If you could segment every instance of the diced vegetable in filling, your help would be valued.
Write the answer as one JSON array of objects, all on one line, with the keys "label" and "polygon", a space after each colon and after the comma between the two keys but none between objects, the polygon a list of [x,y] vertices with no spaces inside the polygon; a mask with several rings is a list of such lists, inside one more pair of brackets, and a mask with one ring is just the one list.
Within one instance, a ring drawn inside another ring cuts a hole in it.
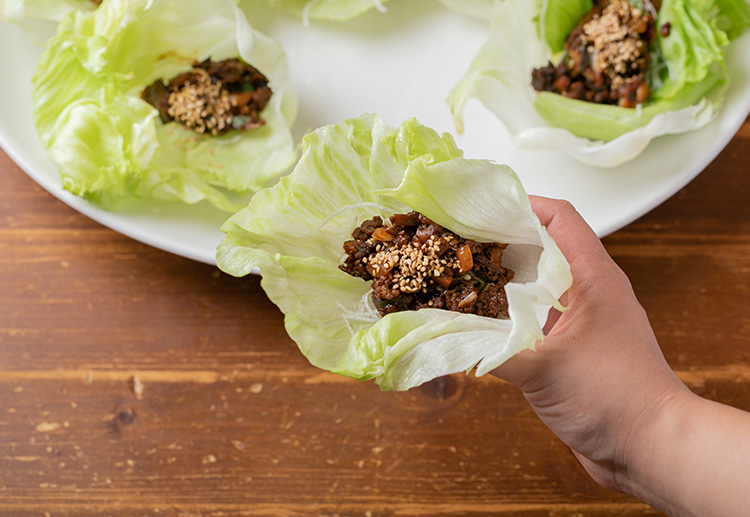
[{"label": "diced vegetable in filling", "polygon": [[173,78],[165,85],[162,80],[157,80],[142,92],[141,97],[159,111],[162,122],[166,123],[175,121],[198,133],[222,134],[232,129],[243,130],[251,130],[263,126],[266,122],[259,117],[272,95],[267,78],[255,68],[236,58],[214,62],[210,58],[194,65],[192,69]]},{"label": "diced vegetable in filling", "polygon": [[[658,6],[648,0],[643,0],[644,10],[625,0],[599,0],[593,9],[588,12],[568,37],[564,46],[564,57],[556,67],[550,62],[544,67],[532,71],[532,85],[535,90],[557,93],[570,98],[605,104],[616,104],[622,107],[632,108],[644,102],[650,93],[647,77],[649,62],[649,49],[656,36],[655,22]],[[662,37],[669,34],[669,27],[665,26],[661,28]]]},{"label": "diced vegetable in filling", "polygon": [[353,276],[372,281],[372,298],[379,313],[383,315],[398,311],[435,308],[496,318],[508,317],[508,305],[504,286],[513,279],[514,272],[500,265],[506,244],[482,243],[460,237],[417,212],[390,216],[390,225],[384,225],[381,217],[377,216],[362,223],[352,234],[353,240],[346,241],[343,245],[346,257],[339,269]]}]

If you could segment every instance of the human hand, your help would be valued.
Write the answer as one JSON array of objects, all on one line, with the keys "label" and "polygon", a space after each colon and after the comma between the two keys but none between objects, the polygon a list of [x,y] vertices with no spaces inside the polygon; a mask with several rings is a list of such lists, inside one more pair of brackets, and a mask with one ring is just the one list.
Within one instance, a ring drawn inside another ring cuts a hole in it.
[{"label": "human hand", "polygon": [[510,359],[492,373],[519,387],[539,417],[572,451],[593,479],[605,487],[620,491],[626,491],[628,468],[634,461],[642,439],[640,429],[648,429],[666,403],[689,392],[666,363],[644,310],[637,300],[626,276],[609,256],[596,235],[568,202],[531,196],[532,208],[569,261],[574,283],[561,300],[568,310],[550,317],[546,327],[547,335],[536,351],[526,350]]}]

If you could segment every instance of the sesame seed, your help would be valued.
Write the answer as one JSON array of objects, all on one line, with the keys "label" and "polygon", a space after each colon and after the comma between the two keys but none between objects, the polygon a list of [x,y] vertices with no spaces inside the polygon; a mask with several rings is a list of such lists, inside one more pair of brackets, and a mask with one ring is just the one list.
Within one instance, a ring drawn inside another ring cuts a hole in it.
[{"label": "sesame seed", "polygon": [[601,14],[595,16],[582,26],[584,43],[588,45],[589,52],[594,58],[596,68],[609,77],[612,82],[612,90],[615,91],[624,82],[622,77],[629,69],[638,70],[645,58],[643,55],[644,45],[640,35],[633,27],[643,24],[644,13],[625,0],[612,0],[603,10]]},{"label": "sesame seed", "polygon": [[167,100],[168,106],[167,111],[170,116],[187,127],[202,134],[208,129],[213,135],[231,125],[232,115],[230,111],[229,92],[223,89],[220,82],[213,83],[207,71],[197,68],[190,71],[191,77],[177,91],[170,93]]}]

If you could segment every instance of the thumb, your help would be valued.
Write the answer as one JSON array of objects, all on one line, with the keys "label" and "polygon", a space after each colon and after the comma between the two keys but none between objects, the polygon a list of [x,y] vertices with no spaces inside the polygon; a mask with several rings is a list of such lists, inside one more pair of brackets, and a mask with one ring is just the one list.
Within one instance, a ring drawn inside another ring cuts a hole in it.
[{"label": "thumb", "polygon": [[[594,256],[601,260],[607,260],[608,256],[597,236],[569,202],[535,196],[529,196],[532,209],[571,265],[575,284],[563,296],[561,300],[564,306],[573,298],[572,294],[577,287],[576,278]],[[519,352],[490,373],[495,376],[507,381],[523,390],[542,374],[547,354],[528,349]],[[560,312],[553,309],[550,314],[544,330],[546,335],[553,329],[560,317]],[[554,347],[552,335],[545,338],[545,352]]]},{"label": "thumb", "polygon": [[490,372],[491,375],[506,381],[522,390],[534,382],[543,370],[543,359],[537,351],[529,349],[525,349],[511,357],[502,364]]}]

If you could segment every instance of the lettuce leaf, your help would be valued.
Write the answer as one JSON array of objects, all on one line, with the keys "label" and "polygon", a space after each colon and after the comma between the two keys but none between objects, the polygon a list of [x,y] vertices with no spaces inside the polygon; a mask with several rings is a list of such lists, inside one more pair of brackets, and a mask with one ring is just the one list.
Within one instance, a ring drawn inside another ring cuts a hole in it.
[{"label": "lettuce leaf", "polygon": [[[725,89],[726,83],[720,75],[709,75],[700,82],[692,84],[682,90],[679,95],[670,100],[656,98],[639,109],[625,109],[612,105],[602,105],[570,99],[550,92],[539,92],[534,107],[550,125],[565,128],[575,135],[595,140],[610,141],[637,130],[660,114],[681,112],[690,113],[690,106],[701,106],[700,101],[705,98],[714,100],[712,106],[717,105]],[[703,114],[703,120],[698,117],[692,120],[703,123],[710,121],[714,113],[712,108],[709,115]],[[700,110],[696,115],[701,116]]]},{"label": "lettuce leaf", "polygon": [[305,22],[312,20],[323,20],[346,21],[358,16],[374,8],[382,12],[385,11],[384,4],[389,0],[268,0],[272,5],[278,6],[302,17]]},{"label": "lettuce leaf", "polygon": [[[442,375],[478,368],[477,375],[486,373],[523,348],[532,348],[543,338],[541,327],[550,308],[571,284],[569,266],[532,211],[518,177],[506,166],[486,161],[465,159],[449,134],[441,135],[411,119],[394,130],[372,114],[321,128],[304,137],[302,157],[292,173],[274,186],[256,194],[247,207],[230,218],[222,228],[226,235],[217,249],[217,265],[227,273],[241,277],[259,268],[264,290],[285,315],[285,329],[314,366],[361,380],[375,379],[383,390],[405,390]],[[342,244],[362,221],[376,215],[384,217],[414,209],[468,239],[509,243],[503,262],[517,273],[514,282],[505,287],[510,307],[509,321],[433,309],[393,313],[381,318],[372,305],[369,283],[338,270],[343,254]]]},{"label": "lettuce leaf", "polygon": [[562,51],[565,42],[569,35],[579,22],[582,17],[594,6],[593,0],[570,0],[560,1],[550,0],[544,4],[544,9],[540,17],[544,38],[552,54],[555,54]]},{"label": "lettuce leaf", "polygon": [[648,101],[636,110],[595,104],[546,93],[536,93],[530,85],[532,69],[542,66],[559,54],[566,35],[591,4],[587,1],[553,0],[505,0],[495,4],[489,39],[475,57],[466,74],[453,88],[448,99],[458,131],[463,129],[462,113],[468,99],[477,98],[504,123],[516,144],[522,148],[560,151],[585,163],[602,167],[612,167],[632,159],[642,152],[653,138],[666,134],[685,132],[700,128],[712,120],[720,106],[728,79],[724,65],[724,48],[750,25],[750,8],[745,0],[664,0],[657,20],[657,27],[670,22],[671,30],[668,37],[658,36],[651,74],[652,93]]},{"label": "lettuce leaf", "polygon": [[658,76],[651,80],[659,85],[652,93],[652,98],[658,100],[677,98],[682,95],[683,90],[706,80],[711,76],[725,77],[724,64],[724,48],[734,39],[750,26],[750,8],[745,0],[669,0],[662,3],[657,21],[659,27],[669,22],[670,32],[668,37],[657,36],[658,55],[663,65],[657,70]]},{"label": "lettuce leaf", "polygon": [[[252,28],[232,0],[106,0],[96,11],[70,13],[59,23],[57,35],[50,40],[31,83],[35,121],[41,141],[60,170],[64,188],[110,209],[128,197],[148,197],[192,203],[205,200],[224,210],[235,211],[246,203],[237,196],[258,190],[288,170],[297,158],[290,129],[297,112],[297,96],[291,85],[286,57],[280,45]],[[261,129],[247,132],[232,131],[220,136],[200,135],[174,122],[163,125],[156,110],[139,97],[142,90],[157,79],[167,80],[191,68],[193,62],[209,57],[218,60],[239,56],[265,74],[274,93],[261,115],[267,122]]]}]

